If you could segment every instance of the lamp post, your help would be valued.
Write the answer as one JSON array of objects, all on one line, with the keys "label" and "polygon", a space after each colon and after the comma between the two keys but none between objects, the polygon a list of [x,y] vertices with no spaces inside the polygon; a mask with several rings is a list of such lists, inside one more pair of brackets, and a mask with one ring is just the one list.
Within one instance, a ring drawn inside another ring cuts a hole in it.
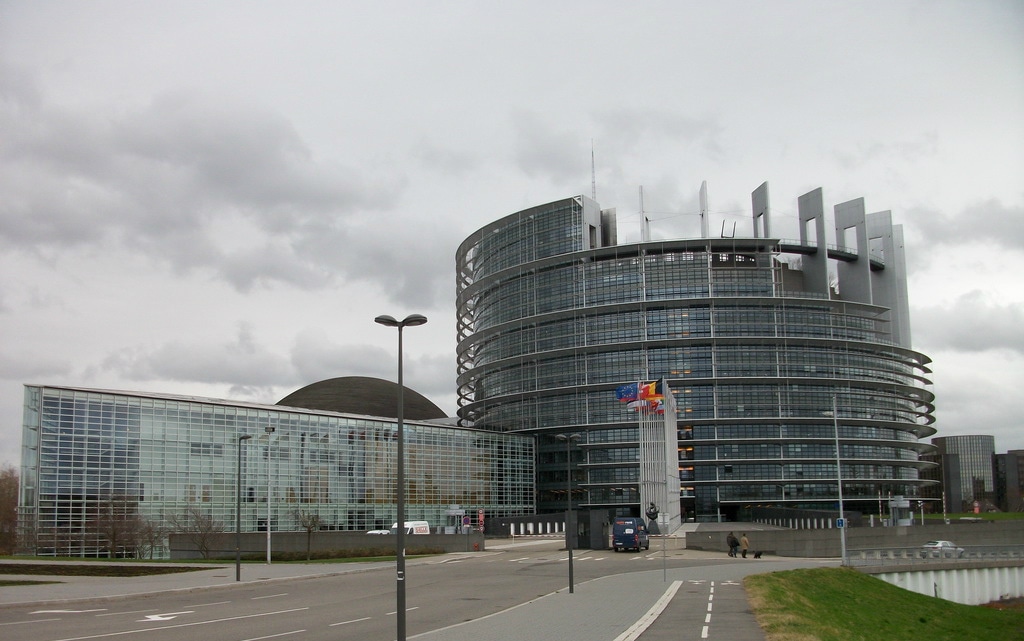
[{"label": "lamp post", "polygon": [[846,565],[846,520],[844,516],[843,499],[841,464],[839,432],[837,406],[837,394],[832,394],[832,413],[835,441],[839,513],[839,522],[841,549],[841,565]]},{"label": "lamp post", "polygon": [[574,593],[573,562],[573,544],[572,540],[573,534],[570,530],[572,529],[572,506],[571,491],[572,487],[571,476],[571,452],[570,448],[572,442],[578,442],[581,438],[581,434],[577,433],[570,434],[559,434],[555,435],[556,439],[566,442],[567,463],[566,461],[567,481],[567,499],[566,522],[566,545],[568,553],[568,571],[569,593]]},{"label": "lamp post", "polygon": [[266,451],[267,465],[267,508],[266,531],[266,563],[271,565],[271,508],[272,504],[271,479],[271,461],[270,452],[271,436],[275,431],[275,427],[271,426],[267,426],[263,429],[267,435],[267,447]]},{"label": "lamp post", "polygon": [[241,516],[241,455],[243,442],[252,438],[251,434],[242,434],[237,437],[236,487],[235,535],[235,552],[236,574],[236,581],[240,581],[240,540],[241,528],[240,524]]},{"label": "lamp post", "polygon": [[396,494],[397,529],[396,534],[396,597],[397,641],[406,640],[405,553],[405,486],[404,439],[403,421],[404,417],[403,346],[403,327],[423,325],[427,322],[427,318],[419,314],[410,314],[400,322],[390,315],[380,315],[374,319],[376,323],[386,326],[398,328],[398,367],[397,426],[396,445],[397,449]]}]

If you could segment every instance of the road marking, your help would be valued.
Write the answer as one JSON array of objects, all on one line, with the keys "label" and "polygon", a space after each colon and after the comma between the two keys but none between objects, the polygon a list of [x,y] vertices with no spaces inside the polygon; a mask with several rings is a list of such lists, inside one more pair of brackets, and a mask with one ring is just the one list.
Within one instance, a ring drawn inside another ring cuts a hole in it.
[{"label": "road marking", "polygon": [[647,628],[657,619],[674,597],[682,583],[681,581],[674,581],[657,601],[641,618],[615,639],[615,641],[636,641]]},{"label": "road marking", "polygon": [[30,613],[32,614],[60,614],[81,613],[98,612],[102,612],[108,610],[105,608],[99,608],[97,609],[75,610],[60,609],[62,610],[39,610]]},{"label": "road marking", "polygon": [[706,639],[709,635],[709,630],[712,617],[713,601],[714,598],[715,582],[711,580],[710,585],[708,601],[707,612],[705,619],[705,625],[702,627],[701,638]]},{"label": "road marking", "polygon": [[97,617],[103,617],[118,616],[127,615],[138,614],[146,612],[151,612],[155,610],[155,608],[148,609],[135,611],[116,612],[94,615]]},{"label": "road marking", "polygon": [[144,622],[165,621],[170,620],[180,615],[192,613],[195,611],[182,611],[180,612],[175,612],[162,614],[148,615],[142,620],[137,620],[140,622]]},{"label": "road marking", "polygon": [[275,594],[262,596],[252,597],[252,600],[258,600],[263,599],[274,598],[283,596],[287,596],[288,593],[278,593],[280,594]]},{"label": "road marking", "polygon": [[371,617],[364,617],[362,618],[329,624],[329,627],[332,627],[342,625],[346,625],[352,623],[364,621],[371,619]]},{"label": "road marking", "polygon": [[210,603],[196,604],[189,607],[207,607],[228,604],[232,601],[222,601],[220,602],[214,602]]},{"label": "road marking", "polygon": [[45,622],[60,621],[60,618],[48,618],[46,619],[37,619],[25,621],[10,622],[0,623],[0,626],[14,625],[18,625],[26,623],[34,623]]},{"label": "road marking", "polygon": [[302,630],[298,630],[277,634],[251,638],[242,641],[260,641],[260,640],[273,638],[286,636],[294,634],[301,633],[307,631],[304,629],[300,629]]},{"label": "road marking", "polygon": [[[406,612],[418,609],[419,607],[420,606],[416,606],[414,607],[408,607],[406,608]],[[397,614],[397,610],[395,611],[387,612],[386,615],[389,616]]]},{"label": "road marking", "polygon": [[517,562],[530,559],[532,557],[520,557],[522,558],[514,559],[510,560],[510,562]]},{"label": "road marking", "polygon": [[189,623],[182,623],[169,625],[158,627],[142,628],[117,632],[73,637],[55,640],[56,641],[83,641],[89,639],[96,639],[110,637],[121,636],[159,630],[165,630],[219,623],[230,621],[262,617],[301,611],[308,610],[309,606],[278,611],[236,616]]}]

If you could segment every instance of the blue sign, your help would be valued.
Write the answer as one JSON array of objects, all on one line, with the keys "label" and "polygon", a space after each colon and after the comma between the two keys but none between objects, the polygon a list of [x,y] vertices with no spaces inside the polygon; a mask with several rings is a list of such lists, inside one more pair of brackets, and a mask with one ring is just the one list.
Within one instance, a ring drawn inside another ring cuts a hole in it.
[{"label": "blue sign", "polygon": [[846,527],[846,519],[844,518],[837,518],[836,521],[836,527],[841,529]]}]

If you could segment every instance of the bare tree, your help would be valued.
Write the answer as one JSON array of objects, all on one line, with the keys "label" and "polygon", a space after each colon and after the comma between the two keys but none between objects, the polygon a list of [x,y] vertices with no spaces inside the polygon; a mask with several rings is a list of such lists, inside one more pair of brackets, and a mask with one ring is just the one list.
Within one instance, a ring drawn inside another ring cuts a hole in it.
[{"label": "bare tree", "polygon": [[318,514],[298,509],[293,513],[296,519],[307,532],[307,539],[306,560],[309,561],[311,556],[311,540],[312,532],[320,528],[322,521]]},{"label": "bare tree", "polygon": [[209,558],[209,549],[213,536],[226,531],[225,525],[217,521],[210,515],[204,513],[197,505],[189,504],[182,515],[172,515],[167,519],[170,524],[172,532],[184,535],[195,547],[200,553],[203,559]]},{"label": "bare tree", "polygon": [[168,528],[156,521],[148,519],[142,519],[141,526],[138,535],[138,549],[140,559],[144,555],[148,555],[148,559],[153,559],[156,548],[161,545],[169,532]]},{"label": "bare tree", "polygon": [[124,551],[123,556],[135,556],[137,552],[139,534],[142,524],[142,520],[138,513],[138,502],[136,498],[120,495],[116,495],[99,502],[97,509],[97,517],[92,524],[92,528],[105,539],[108,552],[108,556],[116,558],[122,555],[120,551]]},{"label": "bare tree", "polygon": [[0,554],[9,555],[14,552],[17,540],[17,513],[19,486],[19,476],[17,468],[9,464],[4,464],[0,469]]}]

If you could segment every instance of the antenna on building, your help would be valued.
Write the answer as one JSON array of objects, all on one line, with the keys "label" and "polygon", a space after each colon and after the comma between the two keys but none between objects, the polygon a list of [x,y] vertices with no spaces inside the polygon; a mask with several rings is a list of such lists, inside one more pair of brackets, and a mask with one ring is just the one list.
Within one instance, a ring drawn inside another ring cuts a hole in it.
[{"label": "antenna on building", "polygon": [[594,144],[592,138],[591,143],[591,156],[592,188],[592,199],[596,202],[596,172],[595,165]]},{"label": "antenna on building", "polygon": [[702,181],[702,182],[699,192],[700,214],[700,228],[701,238],[709,238],[709,213],[707,189],[707,181]]},{"label": "antenna on building", "polygon": [[641,242],[646,242],[650,240],[649,220],[647,218],[644,212],[643,193],[642,184],[639,188],[639,201]]}]

